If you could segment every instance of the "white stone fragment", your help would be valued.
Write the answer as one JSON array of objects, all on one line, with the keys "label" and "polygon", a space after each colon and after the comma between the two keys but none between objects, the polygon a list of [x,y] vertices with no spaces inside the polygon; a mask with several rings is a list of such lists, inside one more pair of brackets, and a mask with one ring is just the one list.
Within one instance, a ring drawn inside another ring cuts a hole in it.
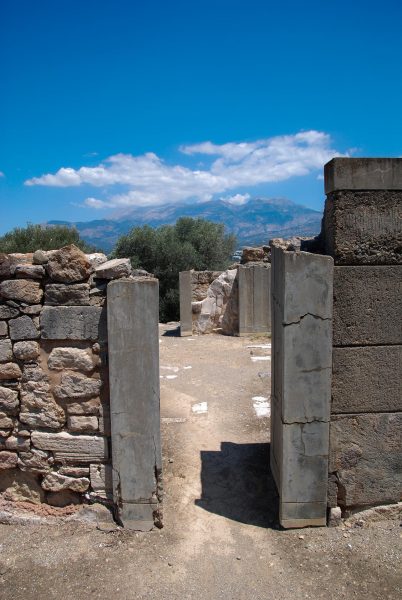
[{"label": "white stone fragment", "polygon": [[270,417],[271,413],[271,409],[270,402],[268,398],[263,396],[252,396],[253,405],[257,418],[266,417]]},{"label": "white stone fragment", "polygon": [[208,412],[208,406],[207,402],[202,402],[192,405],[192,412],[194,412],[196,414],[203,414]]}]

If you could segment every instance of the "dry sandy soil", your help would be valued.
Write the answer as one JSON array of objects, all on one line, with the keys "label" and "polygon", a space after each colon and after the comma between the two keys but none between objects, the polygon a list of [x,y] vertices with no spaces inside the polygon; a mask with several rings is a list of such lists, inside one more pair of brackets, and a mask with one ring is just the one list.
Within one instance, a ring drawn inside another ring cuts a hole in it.
[{"label": "dry sandy soil", "polygon": [[[251,353],[267,355],[269,350],[247,346],[269,344],[269,339],[232,338],[215,335],[194,338],[180,338],[174,335],[175,326],[161,326],[161,401],[164,477],[164,528],[150,533],[127,532],[119,528],[111,532],[98,530],[93,526],[72,523],[60,525],[0,525],[0,597],[4,600],[82,598],[151,599],[284,599],[324,598],[391,599],[402,597],[401,554],[401,529],[398,521],[388,520],[358,526],[284,531],[278,526],[276,492],[269,469],[269,417],[257,415],[254,403],[264,413],[264,406],[251,398],[270,395],[270,360],[251,360]],[[207,412],[194,412],[193,406],[207,402]]]}]

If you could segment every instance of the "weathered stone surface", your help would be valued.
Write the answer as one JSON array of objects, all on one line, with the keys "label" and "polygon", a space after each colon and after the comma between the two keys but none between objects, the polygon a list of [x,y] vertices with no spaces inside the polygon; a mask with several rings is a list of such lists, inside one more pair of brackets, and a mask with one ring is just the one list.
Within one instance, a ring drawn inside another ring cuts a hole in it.
[{"label": "weathered stone surface", "polygon": [[113,496],[112,465],[98,464],[90,465],[90,474],[91,488],[98,496],[111,499]]},{"label": "weathered stone surface", "polygon": [[255,265],[247,267],[241,265],[238,270],[238,319],[239,327],[238,331],[239,335],[246,335],[256,333],[271,333],[271,269],[269,263],[265,266],[261,265]]},{"label": "weathered stone surface", "polygon": [[33,361],[37,359],[40,353],[39,343],[35,341],[19,341],[14,344],[13,349],[14,356],[19,360],[26,362],[29,361]]},{"label": "weathered stone surface", "polygon": [[191,271],[184,271],[179,273],[179,291],[180,313],[180,335],[183,337],[192,335],[192,299],[191,276]]},{"label": "weathered stone surface", "polygon": [[46,500],[49,505],[59,507],[67,507],[65,506],[80,504],[81,502],[81,497],[77,493],[70,490],[63,490],[58,492],[48,492],[46,495]]},{"label": "weathered stone surface", "polygon": [[23,279],[16,280],[6,280],[0,283],[0,297],[18,301],[28,304],[39,304],[43,295],[43,291],[40,286],[40,283],[35,281]]},{"label": "weathered stone surface", "polygon": [[69,416],[67,424],[70,431],[77,432],[92,432],[98,430],[98,418],[95,416]]},{"label": "weathered stone surface", "polygon": [[14,274],[16,278],[40,279],[45,275],[45,271],[43,266],[39,265],[17,265],[14,270]]},{"label": "weathered stone surface", "polygon": [[66,369],[85,372],[86,373],[90,372],[95,368],[90,354],[86,350],[69,347],[61,347],[59,348],[54,348],[51,352],[48,361],[48,367],[53,370],[62,370]]},{"label": "weathered stone surface", "polygon": [[221,327],[228,302],[231,296],[233,285],[238,271],[234,269],[222,272],[210,285],[207,290],[205,299],[200,302],[200,309],[197,317],[193,317],[192,330],[197,333],[209,333],[216,329]]},{"label": "weathered stone surface", "polygon": [[18,465],[20,470],[24,471],[28,471],[34,473],[45,473],[49,471],[53,463],[53,459],[50,453],[46,451],[35,449],[37,448],[31,448],[29,452],[20,452],[19,455]]},{"label": "weathered stone surface", "polygon": [[31,438],[33,444],[37,449],[53,451],[56,461],[60,462],[75,463],[75,464],[101,462],[107,460],[108,456],[107,438],[103,437],[91,435],[76,435],[65,432],[56,433],[38,432],[33,432]]},{"label": "weathered stone surface", "polygon": [[9,414],[14,414],[18,409],[19,403],[18,396],[18,392],[5,387],[0,386],[0,411],[5,412]]},{"label": "weathered stone surface", "polygon": [[6,321],[0,321],[0,336],[7,336],[8,334],[8,326]]},{"label": "weathered stone surface", "polygon": [[402,413],[379,413],[369,414],[334,415],[330,427],[330,472],[336,474],[338,482],[338,493],[337,504],[343,508],[362,507],[366,505],[375,505],[399,501],[402,485]]},{"label": "weathered stone surface", "polygon": [[43,265],[48,263],[49,259],[56,251],[56,250],[45,251],[39,249],[39,250],[35,251],[33,255],[32,260],[33,264],[38,265]]},{"label": "weathered stone surface", "polygon": [[17,317],[20,313],[19,309],[14,307],[12,307],[6,304],[0,304],[0,319],[8,319]]},{"label": "weathered stone surface", "polygon": [[323,223],[323,235],[325,252],[334,257],[336,265],[353,265],[364,264],[369,265],[402,264],[402,235],[401,222],[402,190],[398,191],[379,190],[377,191],[340,191],[329,194],[326,200]]},{"label": "weathered stone surface", "polygon": [[106,262],[102,264],[95,268],[95,277],[102,279],[107,279],[111,280],[123,277],[128,277],[131,273],[132,270],[130,260],[122,258],[124,259],[113,259]]},{"label": "weathered stone surface", "polygon": [[105,254],[101,253],[91,253],[86,255],[87,258],[89,262],[94,269],[102,264],[107,262],[107,257]]},{"label": "weathered stone surface", "polygon": [[262,247],[247,247],[243,248],[241,260],[241,264],[244,264],[248,262],[256,262],[263,261],[266,255]]},{"label": "weathered stone surface", "polygon": [[5,444],[6,449],[12,451],[10,450],[21,452],[26,452],[30,450],[30,439],[25,437],[21,437],[12,435],[7,438]]},{"label": "weathered stone surface", "polygon": [[402,346],[373,346],[357,347],[333,348],[332,400],[331,413],[360,413],[402,411],[402,385],[401,381],[402,365]]},{"label": "weathered stone surface", "polygon": [[16,265],[27,264],[32,264],[32,254],[22,254],[16,253],[8,254],[0,253],[0,277],[8,277],[13,276]]},{"label": "weathered stone surface", "polygon": [[65,414],[63,408],[56,403],[50,391],[50,386],[48,378],[41,368],[36,365],[30,365],[25,365],[21,386],[21,397],[20,420],[23,423],[31,427],[44,427],[54,429],[60,428],[65,422]]},{"label": "weathered stone surface", "polygon": [[74,306],[89,305],[89,299],[90,301],[89,292],[89,284],[85,283],[69,284],[49,284],[45,286],[45,304],[48,305],[76,305]]},{"label": "weathered stone surface", "polygon": [[23,314],[35,316],[35,315],[39,315],[44,305],[40,304],[36,304],[34,305],[20,305],[20,310]]},{"label": "weathered stone surface", "polygon": [[324,168],[325,188],[325,193],[328,194],[337,190],[402,190],[402,158],[352,158],[336,157],[327,163]]},{"label": "weathered stone surface", "polygon": [[101,403],[99,397],[95,397],[88,400],[77,402],[67,402],[67,413],[70,415],[98,415],[100,410]]},{"label": "weathered stone surface", "polygon": [[4,362],[8,362],[14,359],[13,358],[13,357],[11,341],[8,339],[3,339],[5,340],[0,340],[0,363]]},{"label": "weathered stone surface", "polygon": [[54,393],[57,398],[64,400],[83,400],[98,396],[102,385],[101,380],[89,378],[78,373],[76,374],[72,374],[64,373],[62,376],[60,385],[54,388]]},{"label": "weathered stone surface", "polygon": [[65,283],[73,283],[82,281],[88,278],[91,272],[91,265],[86,256],[81,250],[72,244],[55,251],[50,257],[46,267],[49,275],[54,281]]},{"label": "weathered stone surface", "polygon": [[17,363],[14,363],[10,362],[8,363],[0,364],[0,380],[4,380],[15,379],[21,377],[21,372],[20,368]]},{"label": "weathered stone surface", "polygon": [[56,472],[53,472],[46,475],[42,482],[42,488],[48,491],[57,492],[68,489],[75,492],[81,493],[85,492],[88,488],[90,483],[89,479],[85,478],[75,478],[62,475]]},{"label": "weathered stone surface", "polygon": [[5,500],[13,502],[30,502],[36,504],[43,502],[45,498],[45,494],[40,485],[37,478],[37,475],[29,472],[22,472],[18,469],[11,469],[2,472],[0,479],[0,491],[2,491]]},{"label": "weathered stone surface", "polygon": [[0,470],[11,469],[17,467],[18,460],[18,456],[15,452],[5,451],[0,451]]},{"label": "weathered stone surface", "polygon": [[14,428],[15,421],[13,419],[3,412],[0,412],[0,428],[5,430]]},{"label": "weathered stone surface", "polygon": [[85,467],[64,466],[60,468],[58,472],[62,475],[66,475],[70,477],[89,477],[89,475],[90,471],[89,466]]},{"label": "weathered stone surface", "polygon": [[40,338],[40,333],[35,323],[32,318],[27,315],[22,316],[17,318],[9,321],[10,337],[13,341],[24,340],[31,340]]},{"label": "weathered stone surface", "polygon": [[72,307],[55,307],[45,306],[41,314],[40,320],[42,331],[42,337],[45,339],[54,339],[63,340],[67,339],[78,340],[92,340],[94,341],[106,339],[106,311],[100,307],[94,306]]},{"label": "weathered stone surface", "polygon": [[402,308],[402,295],[401,291],[402,271],[402,264],[393,266],[339,266],[334,268],[333,340],[335,346],[402,344],[402,330],[400,323]]}]

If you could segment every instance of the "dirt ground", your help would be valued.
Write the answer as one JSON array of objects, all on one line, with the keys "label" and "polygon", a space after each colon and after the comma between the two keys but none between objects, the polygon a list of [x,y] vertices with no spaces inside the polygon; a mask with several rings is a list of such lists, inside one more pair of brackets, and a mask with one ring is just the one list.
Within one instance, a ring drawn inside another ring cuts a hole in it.
[{"label": "dirt ground", "polygon": [[270,349],[247,347],[269,345],[269,338],[232,338],[216,335],[182,339],[175,335],[175,325],[160,327],[161,399],[164,479],[164,528],[150,533],[129,532],[119,529],[111,532],[101,531],[92,526],[73,523],[61,525],[0,525],[0,597],[4,600],[58,599],[67,598],[168,599],[283,600],[313,598],[397,599],[402,597],[401,552],[402,530],[398,521],[390,520],[350,527],[281,530],[277,520],[277,498],[269,467],[269,420],[265,398],[270,396]]}]

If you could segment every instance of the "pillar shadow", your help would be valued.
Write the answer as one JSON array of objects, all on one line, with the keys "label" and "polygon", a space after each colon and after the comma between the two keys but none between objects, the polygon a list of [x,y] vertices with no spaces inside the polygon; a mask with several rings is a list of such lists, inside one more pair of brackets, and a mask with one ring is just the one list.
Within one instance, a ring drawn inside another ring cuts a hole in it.
[{"label": "pillar shadow", "polygon": [[195,500],[196,505],[208,511],[242,523],[263,527],[272,527],[278,523],[278,496],[269,464],[269,444],[260,443],[248,444],[237,444],[229,442],[222,442],[220,451],[201,451],[201,478],[202,490],[200,499]]},{"label": "pillar shadow", "polygon": [[162,336],[173,337],[180,337],[180,325],[176,326],[171,329],[166,330],[161,334]]}]

